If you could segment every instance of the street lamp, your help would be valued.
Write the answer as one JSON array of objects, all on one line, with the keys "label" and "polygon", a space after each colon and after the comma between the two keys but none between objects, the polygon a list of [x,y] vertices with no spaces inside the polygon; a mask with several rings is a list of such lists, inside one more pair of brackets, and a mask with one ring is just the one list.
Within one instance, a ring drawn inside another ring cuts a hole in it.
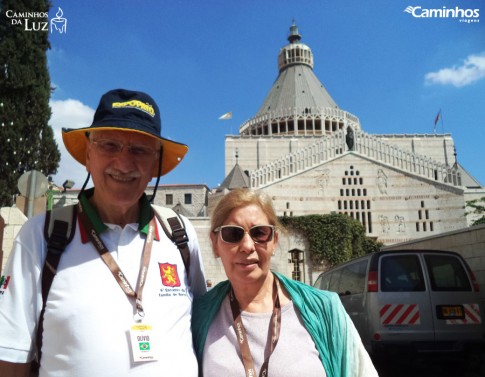
[{"label": "street lamp", "polygon": [[302,257],[303,259],[304,252],[301,250],[295,248],[289,251],[290,257],[287,261],[294,264],[294,268],[292,272],[292,279],[295,280],[301,281],[300,263],[304,262],[303,261]]},{"label": "street lamp", "polygon": [[67,189],[71,189],[74,186],[75,182],[71,180],[67,180],[63,183],[62,187],[64,188],[63,192],[66,192]]}]

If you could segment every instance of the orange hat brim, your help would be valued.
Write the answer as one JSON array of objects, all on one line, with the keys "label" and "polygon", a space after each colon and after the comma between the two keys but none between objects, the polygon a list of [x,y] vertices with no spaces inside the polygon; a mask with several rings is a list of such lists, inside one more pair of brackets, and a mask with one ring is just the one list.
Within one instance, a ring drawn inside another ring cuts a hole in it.
[{"label": "orange hat brim", "polygon": [[[62,129],[62,136],[64,144],[67,150],[75,160],[85,166],[86,164],[87,133],[94,130],[120,131],[127,132],[134,132],[149,136],[158,141],[161,142],[163,150],[162,159],[161,176],[165,175],[175,168],[182,160],[188,151],[188,146],[184,144],[176,142],[144,132],[135,130],[113,126],[101,127],[92,127],[76,129]],[[158,177],[158,164],[156,164],[152,175],[154,177]]]}]

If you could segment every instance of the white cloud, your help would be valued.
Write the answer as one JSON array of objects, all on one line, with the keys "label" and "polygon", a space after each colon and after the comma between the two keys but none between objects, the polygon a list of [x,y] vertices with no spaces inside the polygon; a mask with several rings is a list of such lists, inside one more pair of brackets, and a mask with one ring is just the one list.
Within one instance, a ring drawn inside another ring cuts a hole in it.
[{"label": "white cloud", "polygon": [[53,100],[49,102],[52,110],[52,114],[50,124],[52,126],[57,144],[61,153],[61,159],[57,174],[53,176],[54,183],[60,186],[68,179],[74,181],[76,188],[80,188],[87,176],[86,168],[78,163],[67,151],[62,140],[62,128],[78,128],[87,127],[91,125],[94,113],[93,109],[77,100],[71,99],[61,101]]},{"label": "white cloud", "polygon": [[481,53],[482,54],[468,56],[460,66],[454,66],[450,68],[443,68],[436,72],[431,72],[425,75],[425,80],[427,84],[433,84],[452,85],[456,87],[463,87],[479,80],[485,77],[485,52]]}]

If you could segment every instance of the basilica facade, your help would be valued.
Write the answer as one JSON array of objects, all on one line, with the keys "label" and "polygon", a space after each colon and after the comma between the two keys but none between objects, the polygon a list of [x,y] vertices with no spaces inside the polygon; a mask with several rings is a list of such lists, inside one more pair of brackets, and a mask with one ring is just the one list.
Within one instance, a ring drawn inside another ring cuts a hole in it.
[{"label": "basilica facade", "polygon": [[237,135],[227,135],[225,141],[225,170],[226,178],[214,195],[209,196],[209,212],[222,194],[236,187],[249,187],[267,192],[273,199],[279,216],[297,216],[315,214],[342,213],[360,221],[369,236],[385,244],[394,244],[466,227],[469,221],[465,215],[465,201],[485,196],[484,188],[457,163],[454,141],[450,134],[370,134],[361,127],[358,116],[340,108],[313,72],[314,60],[311,48],[302,43],[297,27],[294,23],[290,28],[287,45],[281,48],[278,58],[278,76],[257,113],[241,125]]}]

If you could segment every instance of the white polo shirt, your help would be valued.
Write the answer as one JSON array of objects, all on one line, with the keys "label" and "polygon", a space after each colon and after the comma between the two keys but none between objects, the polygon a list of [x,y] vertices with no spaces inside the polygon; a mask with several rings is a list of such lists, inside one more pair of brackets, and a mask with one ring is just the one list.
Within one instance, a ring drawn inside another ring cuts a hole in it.
[{"label": "white polo shirt", "polygon": [[[143,323],[153,326],[153,338],[151,346],[158,360],[149,362],[133,362],[129,331],[134,322],[134,300],[125,294],[91,243],[83,243],[78,222],[75,236],[62,255],[56,276],[51,287],[46,307],[40,376],[77,376],[81,377],[110,376],[197,376],[198,367],[192,344],[192,338],[190,326],[192,301],[195,287],[196,295],[205,292],[205,282],[197,238],[193,226],[185,219],[191,254],[190,269],[192,288],[188,286],[186,272],[179,250],[165,235],[161,227],[157,222],[159,240],[153,242],[152,253],[143,294],[143,306],[146,314]],[[39,215],[29,220],[19,232],[4,272],[4,282],[0,289],[0,360],[23,363],[32,360],[35,354],[36,325],[42,305],[41,286],[41,274],[46,252],[43,230],[45,215]],[[145,237],[139,232],[137,223],[122,227],[107,224],[107,229],[99,234],[132,287],[136,288]]]}]

